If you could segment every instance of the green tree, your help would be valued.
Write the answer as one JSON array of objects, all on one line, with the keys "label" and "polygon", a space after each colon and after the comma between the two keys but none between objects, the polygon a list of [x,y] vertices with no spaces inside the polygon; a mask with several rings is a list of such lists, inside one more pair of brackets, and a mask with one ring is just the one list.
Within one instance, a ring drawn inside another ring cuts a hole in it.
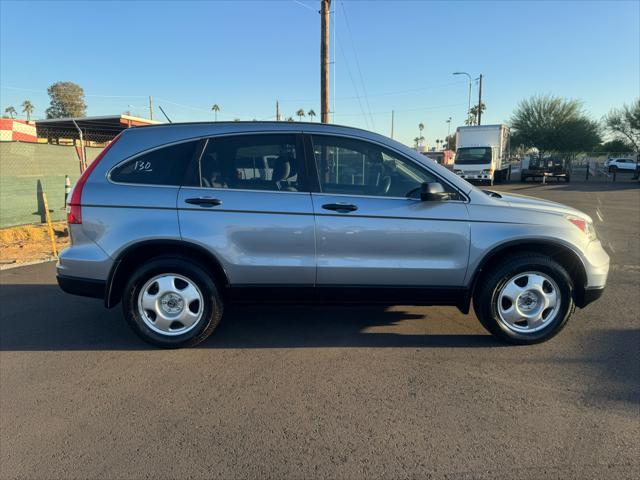
[{"label": "green tree", "polygon": [[84,92],[81,86],[72,82],[56,82],[48,88],[48,93],[50,97],[50,106],[46,111],[47,118],[58,118],[81,117],[86,115],[86,104],[84,100]]},{"label": "green tree", "polygon": [[608,141],[602,144],[595,147],[593,151],[602,152],[622,153],[631,152],[634,150],[633,146],[629,142],[622,139],[613,139],[615,140]]},{"label": "green tree", "polygon": [[16,109],[12,106],[10,106],[5,109],[5,113],[8,114],[12,120],[17,113]]},{"label": "green tree", "polygon": [[22,104],[22,110],[26,115],[27,121],[30,121],[31,115],[32,114],[34,110],[34,106],[29,100],[25,100]]},{"label": "green tree", "polygon": [[629,142],[635,151],[640,151],[640,97],[630,105],[625,105],[619,109],[614,109],[605,117],[604,122],[607,130],[618,138],[622,138]]},{"label": "green tree", "polygon": [[308,111],[307,114],[310,117],[311,121],[312,123],[313,121],[313,119],[316,115],[315,111],[312,109]]},{"label": "green tree", "polygon": [[302,117],[306,116],[305,115],[305,111],[301,108],[296,113],[296,114],[299,118],[301,122],[302,121]]},{"label": "green tree", "polygon": [[454,134],[448,135],[445,139],[445,148],[448,150],[456,151],[456,136],[454,132]]},{"label": "green tree", "polygon": [[588,151],[601,142],[599,127],[597,123],[588,118],[582,109],[582,105],[579,101],[550,96],[535,96],[520,102],[510,121],[512,132],[511,143],[512,147],[537,148],[541,155],[553,152],[566,154],[571,152]]},{"label": "green tree", "polygon": [[214,104],[211,109],[214,113],[214,118],[217,123],[217,115],[220,110],[220,108],[218,104]]}]

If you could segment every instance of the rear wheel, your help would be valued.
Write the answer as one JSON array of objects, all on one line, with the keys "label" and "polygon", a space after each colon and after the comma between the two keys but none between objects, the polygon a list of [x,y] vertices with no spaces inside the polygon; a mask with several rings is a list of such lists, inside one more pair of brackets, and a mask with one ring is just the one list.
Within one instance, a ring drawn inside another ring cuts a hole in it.
[{"label": "rear wheel", "polygon": [[142,266],[134,273],[125,289],[123,297],[123,310],[126,320],[140,337],[151,344],[167,348],[176,348],[196,345],[206,339],[220,322],[223,308],[221,297],[212,278],[203,270],[186,259],[179,257],[159,257]]},{"label": "rear wheel", "polygon": [[480,321],[487,330],[500,339],[515,344],[533,344],[545,341],[556,335],[564,326],[575,309],[573,298],[573,284],[565,269],[551,258],[540,254],[532,253],[512,257],[483,276],[474,294],[474,309]]}]

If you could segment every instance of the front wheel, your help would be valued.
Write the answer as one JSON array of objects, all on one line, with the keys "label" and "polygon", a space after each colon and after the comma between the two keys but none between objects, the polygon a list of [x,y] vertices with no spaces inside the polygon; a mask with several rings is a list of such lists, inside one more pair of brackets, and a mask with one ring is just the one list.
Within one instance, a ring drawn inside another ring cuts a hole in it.
[{"label": "front wheel", "polygon": [[534,344],[548,340],[560,332],[575,309],[573,298],[573,284],[565,269],[550,257],[535,253],[527,253],[508,259],[483,276],[474,294],[474,309],[481,323],[490,333],[507,342],[517,344]]},{"label": "front wheel", "polygon": [[144,340],[154,345],[167,348],[173,348],[193,346],[205,340],[213,331],[219,323],[222,315],[222,300],[218,290],[210,275],[187,259],[179,257],[159,257],[150,261],[135,271],[125,288],[123,296],[123,312],[127,321],[136,333]]}]

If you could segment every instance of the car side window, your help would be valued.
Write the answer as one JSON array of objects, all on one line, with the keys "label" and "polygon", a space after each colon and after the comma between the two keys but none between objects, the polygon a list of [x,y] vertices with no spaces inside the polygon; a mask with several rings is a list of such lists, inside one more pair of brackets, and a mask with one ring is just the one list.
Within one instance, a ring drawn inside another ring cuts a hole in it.
[{"label": "car side window", "polygon": [[345,138],[320,135],[312,135],[314,156],[319,174],[321,192],[326,193],[370,196],[419,198],[422,183],[439,181],[436,177],[409,160],[388,150],[368,142]]},{"label": "car side window", "polygon": [[114,168],[110,174],[110,179],[115,182],[154,185],[171,185],[180,186],[185,170],[195,154],[198,141],[190,141],[159,148],[138,156]]},{"label": "car side window", "polygon": [[295,134],[254,134],[223,137],[209,138],[200,159],[199,168],[199,186],[213,188],[288,191],[302,191],[306,189],[302,182],[303,155],[298,138]]}]

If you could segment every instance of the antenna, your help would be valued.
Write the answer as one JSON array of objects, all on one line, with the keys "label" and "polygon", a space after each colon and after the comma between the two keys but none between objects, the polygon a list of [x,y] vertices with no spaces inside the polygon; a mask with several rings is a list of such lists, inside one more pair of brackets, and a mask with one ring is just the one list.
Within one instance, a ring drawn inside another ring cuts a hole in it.
[{"label": "antenna", "polygon": [[159,104],[158,107],[169,123],[173,123],[172,122],[163,109]]}]

